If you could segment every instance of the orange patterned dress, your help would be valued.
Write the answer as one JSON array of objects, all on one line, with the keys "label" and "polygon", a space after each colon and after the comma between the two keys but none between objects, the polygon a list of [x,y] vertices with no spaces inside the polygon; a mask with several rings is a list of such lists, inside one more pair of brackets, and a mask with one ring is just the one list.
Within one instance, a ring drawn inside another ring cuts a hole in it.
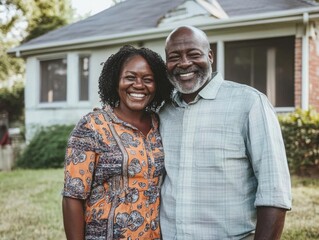
[{"label": "orange patterned dress", "polygon": [[109,105],[102,109],[96,109],[82,118],[72,132],[69,139],[66,154],[64,187],[62,196],[85,200],[85,240],[100,240],[123,239],[129,240],[154,239],[160,239],[159,215],[160,189],[164,168],[164,153],[158,127],[158,121],[156,115],[152,114],[152,128],[146,137],[137,129],[131,125],[118,119]]}]

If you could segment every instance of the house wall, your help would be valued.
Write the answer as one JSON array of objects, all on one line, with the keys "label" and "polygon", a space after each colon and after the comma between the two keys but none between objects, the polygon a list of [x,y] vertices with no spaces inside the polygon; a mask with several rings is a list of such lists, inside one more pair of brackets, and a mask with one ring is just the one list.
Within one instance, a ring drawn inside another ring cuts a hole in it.
[{"label": "house wall", "polygon": [[[311,37],[309,39],[309,106],[314,107],[319,112],[319,41]],[[302,78],[302,38],[296,38],[295,43],[295,106],[301,108],[301,100],[302,88],[301,84]]]},{"label": "house wall", "polygon": [[[95,107],[100,107],[101,105],[98,94],[98,80],[102,67],[101,63],[102,63],[114,52],[118,50],[119,46],[116,46],[108,48],[99,48],[82,51],[62,52],[52,54],[40,55],[27,58],[26,65],[25,105],[26,138],[28,142],[32,137],[39,127],[57,124],[76,124],[82,116],[91,111]],[[45,59],[51,59],[67,56],[67,101],[63,102],[45,103],[40,103],[39,99],[40,87],[40,66],[39,61]],[[90,54],[90,70],[91,68],[89,79],[89,101],[78,101],[78,56],[81,54]]]},{"label": "house wall", "polygon": [[315,39],[313,37],[309,38],[309,83],[310,81],[309,88],[310,93],[309,96],[309,105],[312,106],[319,112],[319,39]]},{"label": "house wall", "polygon": [[[81,117],[92,110],[92,108],[101,106],[98,93],[98,80],[102,67],[101,63],[105,62],[110,55],[118,51],[122,44],[109,46],[92,48],[84,50],[64,52],[28,57],[27,62],[26,87],[25,91],[26,115],[26,137],[29,141],[39,126],[45,126],[55,124],[76,124]],[[296,36],[295,47],[295,105],[301,107],[301,45],[302,41],[300,35],[298,35],[298,27],[293,23],[287,24],[276,24],[275,28],[273,24],[267,24],[260,26],[251,26],[222,29],[205,30],[211,43],[217,43],[218,61],[223,61],[223,55],[220,51],[224,51],[224,43],[228,41],[235,41],[249,39],[256,39],[287,36]],[[67,56],[68,61],[67,98],[67,102],[45,104],[39,103],[40,81],[40,71],[39,60],[54,57],[56,56]],[[90,55],[89,102],[79,102],[77,90],[78,88],[78,73],[77,56],[84,53]],[[128,44],[147,47],[159,53],[165,61],[165,52],[164,48],[165,38],[141,41]],[[318,76],[319,72],[318,67],[318,54],[314,57],[312,53],[311,61],[314,61],[313,66],[311,71],[315,73],[311,75],[311,88],[318,92],[312,97],[311,104],[318,102],[319,91]],[[311,49],[318,52],[318,48],[313,42]],[[223,64],[221,64],[218,69],[223,73]]]},{"label": "house wall", "polygon": [[[76,124],[82,116],[86,114],[96,107],[101,107],[101,104],[98,93],[98,80],[104,63],[110,55],[118,51],[122,45],[116,45],[100,48],[95,48],[86,50],[65,52],[59,52],[52,54],[47,54],[28,57],[26,63],[26,70],[25,105],[26,138],[28,142],[32,137],[39,127],[57,124]],[[60,57],[67,57],[67,101],[63,102],[45,103],[40,103],[39,99],[40,87],[40,60],[59,58]],[[90,55],[89,97],[89,101],[85,102],[78,101],[78,56],[82,54],[86,54]],[[143,42],[143,46],[151,49],[157,52],[165,59],[164,43],[164,39],[148,42]],[[131,44],[137,46],[137,42]]]}]

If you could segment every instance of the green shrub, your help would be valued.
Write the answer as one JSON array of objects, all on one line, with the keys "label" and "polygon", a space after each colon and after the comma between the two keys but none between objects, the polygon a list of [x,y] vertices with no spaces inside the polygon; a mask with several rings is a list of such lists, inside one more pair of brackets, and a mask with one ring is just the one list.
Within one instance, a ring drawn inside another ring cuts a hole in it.
[{"label": "green shrub", "polygon": [[70,133],[74,127],[74,125],[56,125],[48,127],[42,128],[37,132],[18,159],[16,165],[19,168],[28,168],[32,169],[49,168],[59,168],[63,166],[64,160],[67,141]]},{"label": "green shrub", "polygon": [[6,88],[0,88],[0,112],[7,112],[9,116],[9,122],[19,122],[23,123],[24,121],[24,88],[23,83],[19,82],[12,87],[12,89]]},{"label": "green shrub", "polygon": [[311,172],[319,172],[319,114],[312,107],[308,110],[304,110],[298,109],[294,112],[286,115],[280,115],[279,117],[287,154],[288,162],[291,171],[296,174],[303,175],[312,175]]}]

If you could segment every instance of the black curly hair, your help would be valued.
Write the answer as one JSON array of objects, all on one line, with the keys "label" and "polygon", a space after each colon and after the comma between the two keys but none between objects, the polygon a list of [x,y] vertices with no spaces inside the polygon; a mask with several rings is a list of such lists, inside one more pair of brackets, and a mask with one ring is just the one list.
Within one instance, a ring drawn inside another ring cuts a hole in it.
[{"label": "black curly hair", "polygon": [[151,103],[148,106],[146,110],[157,111],[164,101],[166,102],[170,102],[173,89],[172,85],[169,81],[167,77],[167,73],[166,66],[163,60],[160,55],[153,51],[147,48],[136,48],[130,45],[125,45],[116,53],[110,56],[104,64],[102,71],[99,78],[99,93],[102,104],[109,104],[112,108],[116,107],[119,103],[118,87],[121,71],[124,64],[128,59],[134,56],[139,55],[143,57],[148,63],[154,75],[154,77],[156,88],[155,96]]}]

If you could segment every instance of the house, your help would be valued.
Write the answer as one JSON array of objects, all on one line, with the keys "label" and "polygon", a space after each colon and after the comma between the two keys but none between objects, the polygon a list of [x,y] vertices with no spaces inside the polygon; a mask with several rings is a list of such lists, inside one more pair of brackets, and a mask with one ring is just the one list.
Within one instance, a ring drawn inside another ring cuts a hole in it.
[{"label": "house", "polygon": [[9,53],[26,59],[26,78],[25,99],[27,139],[31,138],[37,126],[56,124],[74,124],[86,113],[96,106],[100,106],[98,93],[98,78],[104,61],[124,44],[132,44],[139,47],[143,46],[153,49],[165,57],[164,50],[165,39],[169,32],[177,26],[188,24],[199,27],[207,33],[214,53],[214,68],[223,74],[225,78],[253,86],[266,94],[278,112],[293,111],[297,106],[307,110],[312,105],[319,111],[319,4],[311,0],[204,0],[127,0],[90,17],[48,33],[10,50]]}]

